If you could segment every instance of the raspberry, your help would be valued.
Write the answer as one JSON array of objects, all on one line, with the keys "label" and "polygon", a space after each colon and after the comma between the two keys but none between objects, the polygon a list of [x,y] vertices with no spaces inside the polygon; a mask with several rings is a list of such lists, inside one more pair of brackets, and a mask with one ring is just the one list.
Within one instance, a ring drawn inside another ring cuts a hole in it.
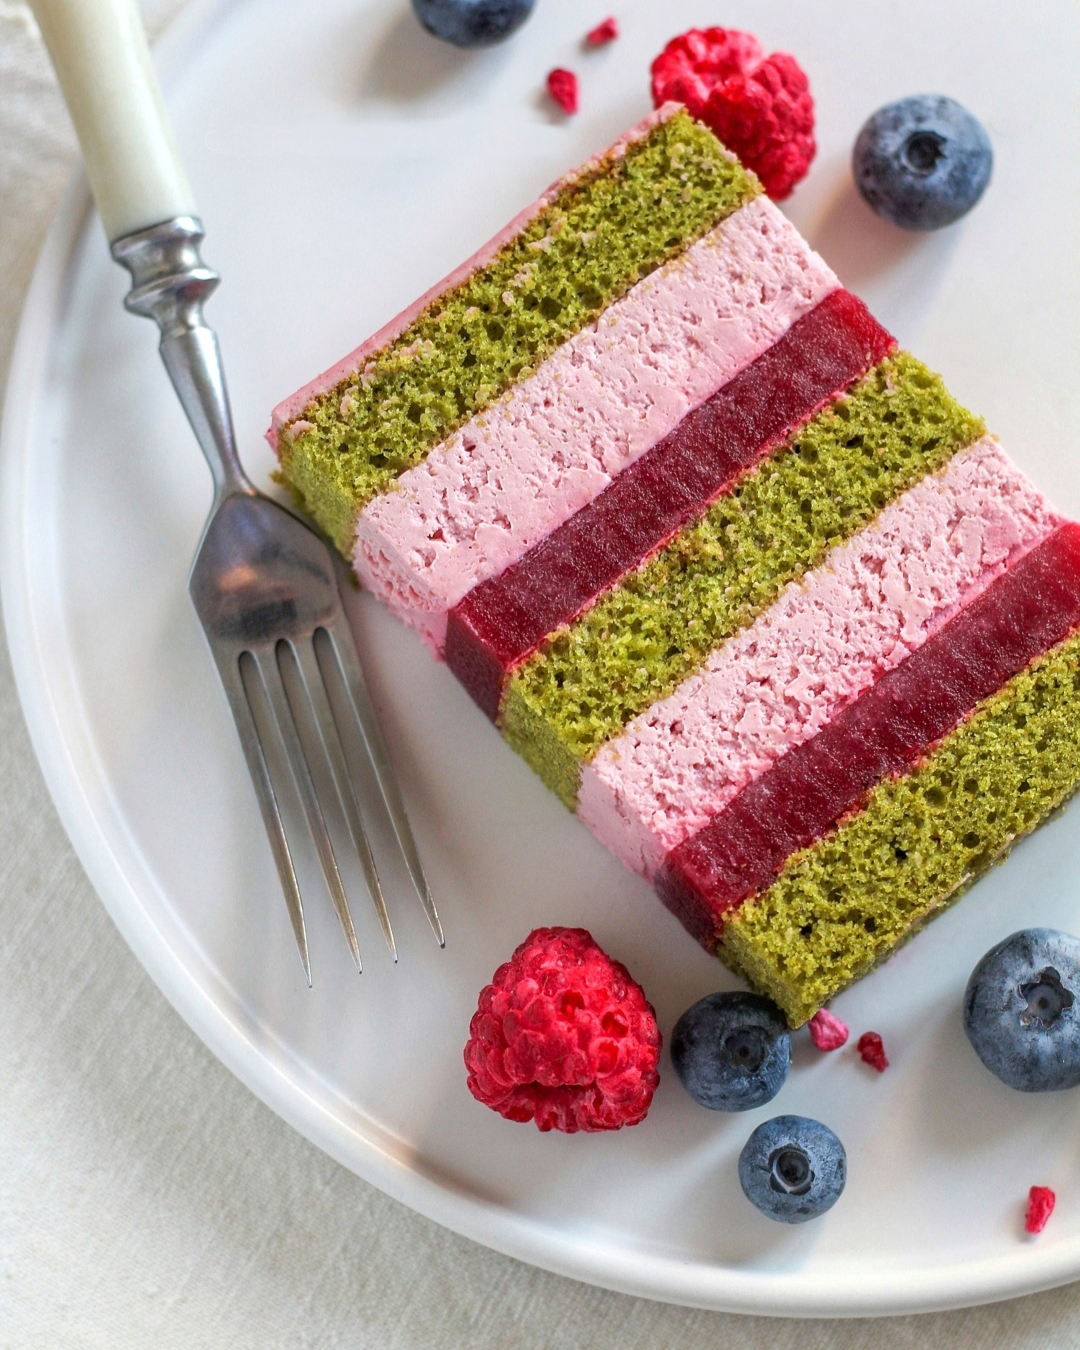
[{"label": "raspberry", "polygon": [[768,194],[778,201],[786,198],[805,175],[817,150],[813,136],[814,106],[806,76],[792,55],[777,52],[763,59],[763,50],[754,36],[731,29],[692,29],[672,40],[651,65],[654,106],[672,100],[683,102],[691,114],[706,124],[760,178]]},{"label": "raspberry", "polygon": [[861,1035],[857,1044],[858,1053],[865,1063],[880,1073],[888,1067],[889,1063],[884,1048],[881,1036],[877,1033],[871,1031]]},{"label": "raspberry", "polygon": [[808,1023],[811,1038],[817,1049],[828,1052],[838,1049],[846,1043],[849,1037],[849,1029],[845,1023],[825,1009],[820,1009]]},{"label": "raspberry", "polygon": [[589,46],[600,46],[615,40],[619,35],[618,23],[614,17],[609,17],[587,33],[585,40]]},{"label": "raspberry", "polygon": [[760,43],[751,34],[716,27],[705,30],[692,29],[670,41],[651,66],[654,107],[669,101],[682,102],[693,117],[701,119],[712,90],[730,78],[744,73],[763,59],[764,53]]},{"label": "raspberry", "polygon": [[464,1054],[472,1096],[511,1121],[534,1121],[541,1131],[596,1132],[639,1123],[646,1115],[659,1079],[657,1066],[662,1041],[652,1008],[624,966],[608,957],[584,929],[542,928],[533,931],[481,992]]},{"label": "raspberry", "polygon": [[1042,1231],[1053,1211],[1056,1201],[1055,1191],[1047,1187],[1031,1186],[1029,1193],[1025,1221],[1025,1232],[1034,1235]]},{"label": "raspberry", "polygon": [[569,115],[578,112],[578,80],[573,71],[556,67],[547,75],[547,89],[553,100]]}]

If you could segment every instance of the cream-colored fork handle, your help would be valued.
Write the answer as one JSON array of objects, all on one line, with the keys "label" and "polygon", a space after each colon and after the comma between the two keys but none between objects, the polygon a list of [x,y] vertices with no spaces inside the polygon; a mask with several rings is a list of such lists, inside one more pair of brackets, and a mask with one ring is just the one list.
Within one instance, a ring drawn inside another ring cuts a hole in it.
[{"label": "cream-colored fork handle", "polygon": [[110,242],[172,218],[198,216],[196,204],[174,144],[151,59],[143,25],[134,0],[31,0],[80,142],[90,183]]}]

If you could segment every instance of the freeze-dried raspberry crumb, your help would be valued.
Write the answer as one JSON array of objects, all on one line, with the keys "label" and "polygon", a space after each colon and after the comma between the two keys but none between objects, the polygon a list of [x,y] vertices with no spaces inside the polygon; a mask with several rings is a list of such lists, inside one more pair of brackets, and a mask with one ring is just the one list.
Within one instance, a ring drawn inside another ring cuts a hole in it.
[{"label": "freeze-dried raspberry crumb", "polygon": [[1051,1188],[1040,1186],[1031,1186],[1029,1193],[1025,1221],[1025,1232],[1034,1235],[1042,1231],[1053,1211],[1056,1201],[1056,1194]]},{"label": "freeze-dried raspberry crumb", "polygon": [[561,68],[555,68],[547,75],[547,89],[553,100],[569,115],[578,112],[578,81],[574,72]]},{"label": "freeze-dried raspberry crumb", "polygon": [[584,929],[544,928],[534,930],[481,993],[464,1054],[470,1091],[477,1099],[512,1121],[534,1121],[542,1132],[553,1128],[566,1132],[611,1130],[638,1123],[646,1116],[659,1078],[657,1070],[661,1039],[652,1008],[624,966],[608,957]]},{"label": "freeze-dried raspberry crumb", "polygon": [[615,17],[609,17],[587,33],[585,41],[590,46],[600,46],[615,40],[619,35],[619,29]]},{"label": "freeze-dried raspberry crumb", "polygon": [[858,1051],[864,1062],[879,1072],[883,1072],[888,1067],[889,1062],[886,1056],[881,1036],[875,1032],[866,1032],[861,1035],[857,1044]]},{"label": "freeze-dried raspberry crumb", "polygon": [[652,64],[652,89],[655,107],[673,99],[684,103],[691,114],[706,124],[761,180],[768,194],[776,200],[786,198],[806,173],[817,149],[814,139],[814,106],[805,74],[791,55],[777,52],[766,58],[756,37],[736,30],[713,28],[703,30],[693,29],[673,39]]},{"label": "freeze-dried raspberry crumb", "polygon": [[849,1029],[846,1024],[826,1009],[820,1009],[808,1023],[811,1038],[815,1046],[821,1051],[831,1051],[841,1048],[849,1039]]}]

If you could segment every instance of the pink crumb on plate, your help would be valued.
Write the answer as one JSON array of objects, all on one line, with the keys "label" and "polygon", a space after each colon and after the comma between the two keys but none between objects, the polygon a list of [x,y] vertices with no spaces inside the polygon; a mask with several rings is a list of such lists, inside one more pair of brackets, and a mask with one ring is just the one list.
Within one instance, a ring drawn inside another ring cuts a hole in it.
[{"label": "pink crumb on plate", "polygon": [[555,68],[547,75],[547,89],[553,100],[569,115],[578,112],[578,81],[574,72],[563,68]]},{"label": "pink crumb on plate", "polygon": [[845,1023],[826,1009],[820,1009],[808,1023],[811,1038],[817,1049],[827,1052],[838,1049],[846,1043],[849,1037],[849,1028]]},{"label": "pink crumb on plate", "polygon": [[857,1049],[863,1061],[880,1073],[888,1067],[889,1062],[885,1052],[881,1036],[877,1033],[871,1031],[861,1035],[857,1044]]},{"label": "pink crumb on plate", "polygon": [[1032,1186],[1029,1192],[1025,1220],[1025,1231],[1034,1236],[1042,1231],[1053,1211],[1056,1201],[1055,1192],[1050,1188],[1042,1186]]},{"label": "pink crumb on plate", "polygon": [[619,28],[616,20],[613,16],[607,18],[587,33],[585,41],[590,46],[599,46],[604,45],[616,39],[619,35]]}]

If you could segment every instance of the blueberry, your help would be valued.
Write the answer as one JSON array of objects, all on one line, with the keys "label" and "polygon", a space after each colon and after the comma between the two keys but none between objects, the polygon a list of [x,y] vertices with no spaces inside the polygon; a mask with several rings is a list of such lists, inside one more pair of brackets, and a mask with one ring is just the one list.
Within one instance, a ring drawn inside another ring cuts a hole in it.
[{"label": "blueberry", "polygon": [[684,1087],[698,1103],[715,1110],[740,1111],[754,1108],[774,1098],[787,1078],[790,1058],[790,1035],[782,1014],[772,1001],[760,995],[741,992],[713,993],[697,1002],[680,1017],[672,1033],[671,1052],[672,1063]]},{"label": "blueberry", "polygon": [[739,1177],[745,1196],[766,1216],[780,1222],[795,1224],[817,1217],[831,1208],[843,1191],[846,1180],[846,1154],[840,1139],[823,1124],[808,1118],[790,1115],[772,1118],[754,1130],[740,1154]]},{"label": "blueberry", "polygon": [[942,96],[924,95],[904,99],[881,108],[870,117],[860,132],[853,151],[853,174],[860,193],[876,213],[902,227],[917,230],[933,230],[949,224],[966,214],[980,199],[990,179],[994,155],[985,128],[956,101]]},{"label": "blueberry", "polygon": [[966,1034],[983,1064],[1003,1082],[1019,1091],[1038,1092],[1065,1089],[1080,1085],[1080,938],[1051,929],[1039,928],[1016,932],[989,951],[973,969],[963,999],[963,1018]]},{"label": "blueberry", "polygon": [[535,0],[412,0],[414,10],[422,25],[435,36],[463,48],[480,47],[492,45],[508,37],[524,23],[534,8]]}]

